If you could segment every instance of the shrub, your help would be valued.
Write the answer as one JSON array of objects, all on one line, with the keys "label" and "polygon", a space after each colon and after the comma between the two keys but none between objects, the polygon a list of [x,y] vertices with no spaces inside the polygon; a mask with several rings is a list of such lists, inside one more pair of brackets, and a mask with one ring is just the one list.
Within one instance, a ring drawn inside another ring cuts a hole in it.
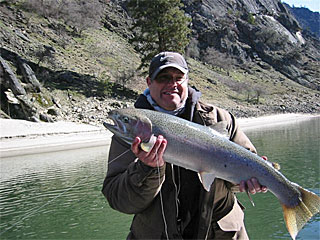
[{"label": "shrub", "polygon": [[235,64],[235,60],[230,57],[226,54],[219,51],[212,47],[208,47],[203,55],[203,56],[202,60],[207,63],[213,66],[219,67],[220,69],[224,69],[227,71],[231,70],[233,65]]},{"label": "shrub", "polygon": [[288,41],[288,36],[284,35],[282,35],[276,31],[271,28],[262,28],[264,29],[260,29],[256,34],[256,38],[261,42],[268,46],[270,49],[271,50],[277,50],[282,49],[287,45]]},{"label": "shrub", "polygon": [[247,19],[248,23],[254,25],[255,23],[255,18],[253,14],[251,13],[249,13]]},{"label": "shrub", "polygon": [[101,2],[98,0],[27,0],[21,5],[28,11],[34,12],[46,18],[62,19],[65,23],[73,27],[75,32],[80,34],[84,30],[92,27],[96,27],[100,26],[101,21],[104,11],[105,7],[105,3]]}]

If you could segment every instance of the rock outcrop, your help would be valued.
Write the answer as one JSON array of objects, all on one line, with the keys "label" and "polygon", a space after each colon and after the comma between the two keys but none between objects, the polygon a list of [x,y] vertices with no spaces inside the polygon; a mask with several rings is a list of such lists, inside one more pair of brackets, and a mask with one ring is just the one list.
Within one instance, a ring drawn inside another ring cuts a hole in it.
[{"label": "rock outcrop", "polygon": [[32,91],[36,92],[40,92],[41,91],[41,87],[40,83],[37,78],[34,72],[30,66],[26,63],[26,61],[20,58],[19,60],[18,58],[18,64],[21,72],[23,76],[23,81],[28,84],[31,90]]},{"label": "rock outcrop", "polygon": [[1,76],[0,82],[6,90],[11,89],[14,95],[24,95],[27,93],[26,92],[20,81],[17,78],[10,67],[2,57],[0,55],[0,78]]},{"label": "rock outcrop", "polygon": [[314,62],[312,59],[320,60],[319,41],[314,42],[306,41],[305,36],[302,35],[302,28],[298,22],[288,10],[284,4],[277,0],[261,0],[257,1],[243,0],[203,0],[199,1],[187,0],[183,0],[187,12],[192,18],[193,37],[197,42],[202,56],[206,56],[206,50],[212,47],[223,53],[236,59],[241,63],[246,63],[259,60],[267,64],[276,69],[294,81],[309,88],[320,90],[320,86],[316,82],[320,81],[319,76],[313,75],[310,76],[308,72],[304,71],[304,65]]}]

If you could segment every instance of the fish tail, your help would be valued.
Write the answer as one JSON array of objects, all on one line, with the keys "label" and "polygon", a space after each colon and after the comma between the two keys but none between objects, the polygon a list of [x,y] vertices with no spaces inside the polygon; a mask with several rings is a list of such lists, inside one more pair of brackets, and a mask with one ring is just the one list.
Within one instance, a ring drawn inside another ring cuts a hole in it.
[{"label": "fish tail", "polygon": [[293,207],[289,207],[282,204],[283,211],[284,217],[288,231],[292,238],[293,239],[295,239],[298,233],[308,221],[308,220],[320,211],[320,197],[313,193],[299,186],[297,186],[301,194],[301,200],[299,204],[297,206]]}]

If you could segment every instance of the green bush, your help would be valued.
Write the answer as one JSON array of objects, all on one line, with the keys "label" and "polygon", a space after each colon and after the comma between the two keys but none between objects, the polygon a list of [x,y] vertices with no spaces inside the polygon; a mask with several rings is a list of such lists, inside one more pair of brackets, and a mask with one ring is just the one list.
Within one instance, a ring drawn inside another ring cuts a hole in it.
[{"label": "green bush", "polygon": [[252,13],[249,13],[247,19],[248,23],[254,25],[255,23],[255,18]]}]

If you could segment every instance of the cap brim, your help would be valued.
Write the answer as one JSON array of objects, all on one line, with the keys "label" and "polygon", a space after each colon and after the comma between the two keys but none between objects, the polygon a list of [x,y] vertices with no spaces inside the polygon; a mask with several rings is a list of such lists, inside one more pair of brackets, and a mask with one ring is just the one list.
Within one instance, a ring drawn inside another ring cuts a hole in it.
[{"label": "cap brim", "polygon": [[156,76],[157,76],[160,71],[166,68],[171,67],[175,68],[179,70],[185,74],[189,71],[188,70],[176,64],[168,64],[166,65],[160,66],[153,74],[151,77],[151,80],[154,80]]}]

